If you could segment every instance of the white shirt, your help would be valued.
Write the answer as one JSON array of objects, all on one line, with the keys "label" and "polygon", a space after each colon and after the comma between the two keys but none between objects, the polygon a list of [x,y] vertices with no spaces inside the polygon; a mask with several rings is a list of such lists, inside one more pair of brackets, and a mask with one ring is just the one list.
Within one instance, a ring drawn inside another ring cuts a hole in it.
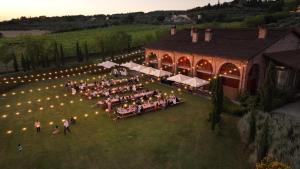
[{"label": "white shirt", "polygon": [[64,123],[64,127],[69,127],[69,123],[68,120],[65,120]]},{"label": "white shirt", "polygon": [[35,122],[35,127],[38,128],[41,126],[40,123],[41,122]]}]

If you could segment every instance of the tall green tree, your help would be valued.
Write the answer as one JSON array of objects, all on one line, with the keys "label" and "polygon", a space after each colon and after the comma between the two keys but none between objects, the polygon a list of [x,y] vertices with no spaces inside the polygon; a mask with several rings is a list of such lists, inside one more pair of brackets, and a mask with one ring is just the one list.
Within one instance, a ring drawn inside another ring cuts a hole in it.
[{"label": "tall green tree", "polygon": [[27,70],[27,65],[26,60],[23,53],[21,55],[21,63],[22,69],[25,73]]},{"label": "tall green tree", "polygon": [[13,64],[15,72],[19,72],[19,67],[17,59],[15,54],[13,51],[12,55],[13,59]]},{"label": "tall green tree", "polygon": [[53,45],[53,59],[56,67],[59,67],[60,66],[59,57],[59,53],[58,46],[57,42],[54,42]]},{"label": "tall green tree", "polygon": [[84,44],[84,50],[85,60],[88,61],[89,60],[89,56],[88,45],[86,41]]},{"label": "tall green tree", "polygon": [[82,62],[83,61],[83,57],[81,49],[78,40],[76,43],[76,52],[77,60],[78,62]]},{"label": "tall green tree", "polygon": [[39,69],[38,68],[43,65],[40,65],[41,61],[43,55],[45,55],[45,41],[43,40],[35,39],[29,36],[27,37],[25,37],[22,45],[23,45],[24,50],[24,54],[27,59],[30,66],[33,70]]},{"label": "tall green tree", "polygon": [[12,59],[12,54],[13,50],[9,44],[5,43],[0,47],[0,60],[5,66],[7,71],[9,69],[8,66],[8,64],[12,61],[13,57]]},{"label": "tall green tree", "polygon": [[216,125],[221,121],[221,113],[223,110],[223,103],[224,95],[223,90],[222,77],[219,76],[215,78],[211,81],[211,90],[212,94],[211,99],[213,107],[213,108],[212,112],[210,116],[211,124],[211,129],[214,130]]},{"label": "tall green tree", "polygon": [[61,43],[60,45],[60,56],[61,64],[64,65],[65,65],[65,57],[63,47]]},{"label": "tall green tree", "polygon": [[269,64],[266,71],[264,80],[262,88],[260,90],[260,104],[264,112],[268,112],[272,110],[273,98],[275,91],[276,85],[275,81],[276,77],[275,66],[273,62],[269,62]]}]

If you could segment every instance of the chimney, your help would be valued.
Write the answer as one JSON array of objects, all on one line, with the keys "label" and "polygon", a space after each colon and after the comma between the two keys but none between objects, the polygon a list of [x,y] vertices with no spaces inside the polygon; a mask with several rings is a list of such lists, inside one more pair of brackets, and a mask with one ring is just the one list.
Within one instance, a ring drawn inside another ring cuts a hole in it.
[{"label": "chimney", "polygon": [[259,26],[258,35],[258,39],[265,39],[267,35],[268,31],[266,27],[264,26]]},{"label": "chimney", "polygon": [[205,40],[204,38],[205,42],[210,42],[212,39],[212,30],[210,29],[206,29],[205,32]]},{"label": "chimney", "polygon": [[172,26],[171,29],[171,34],[172,36],[176,35],[176,26]]},{"label": "chimney", "polygon": [[197,43],[199,38],[199,35],[197,30],[195,29],[193,29],[192,36],[192,41],[193,43]]}]

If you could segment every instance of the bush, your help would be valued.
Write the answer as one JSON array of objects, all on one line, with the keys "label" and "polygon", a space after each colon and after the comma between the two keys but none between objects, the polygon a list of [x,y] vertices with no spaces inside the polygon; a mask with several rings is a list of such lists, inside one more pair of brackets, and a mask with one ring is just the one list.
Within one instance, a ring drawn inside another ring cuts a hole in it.
[{"label": "bush", "polygon": [[289,16],[289,13],[284,11],[282,12],[278,12],[271,14],[265,16],[265,22],[266,24],[276,22],[279,20],[283,19]]},{"label": "bush", "polygon": [[249,27],[253,27],[261,25],[265,23],[265,19],[264,15],[258,15],[254,16],[248,17],[244,20],[244,24]]},{"label": "bush", "polygon": [[232,102],[231,100],[226,97],[224,98],[224,102],[223,109],[224,113],[232,115],[241,117],[242,116],[247,113],[247,108]]}]

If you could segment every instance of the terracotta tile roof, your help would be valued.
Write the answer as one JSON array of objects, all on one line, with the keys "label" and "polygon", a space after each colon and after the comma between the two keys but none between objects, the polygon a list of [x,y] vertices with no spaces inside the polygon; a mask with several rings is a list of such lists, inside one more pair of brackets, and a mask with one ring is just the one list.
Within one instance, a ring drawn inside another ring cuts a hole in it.
[{"label": "terracotta tile roof", "polygon": [[186,29],[177,32],[176,36],[169,36],[148,45],[144,48],[165,50],[182,52],[187,53],[202,54],[204,55],[217,56],[239,60],[247,60],[261,52],[276,42],[280,39],[285,35],[292,31],[285,29],[269,29],[266,39],[258,39],[258,29],[213,29],[212,31],[213,33],[211,42],[204,42],[204,29],[198,30],[199,34],[199,40],[197,43],[193,43],[190,34],[190,29]]},{"label": "terracotta tile roof", "polygon": [[296,69],[300,70],[300,49],[296,49],[298,50],[282,51],[283,52],[266,53],[264,55],[273,60],[282,64],[282,65],[290,67]]}]

